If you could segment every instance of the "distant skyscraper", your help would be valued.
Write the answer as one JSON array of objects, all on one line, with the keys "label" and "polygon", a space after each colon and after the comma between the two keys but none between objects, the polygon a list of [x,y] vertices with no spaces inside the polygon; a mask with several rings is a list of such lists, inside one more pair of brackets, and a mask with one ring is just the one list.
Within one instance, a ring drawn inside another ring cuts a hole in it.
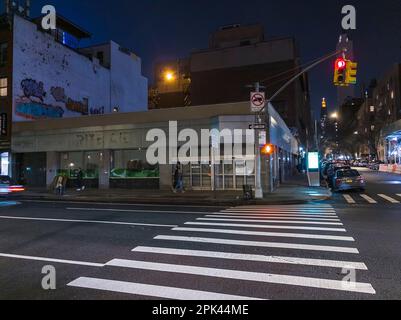
[{"label": "distant skyscraper", "polygon": [[[339,39],[336,50],[340,51],[340,50],[345,52],[345,59],[353,61],[354,59],[353,43],[350,39],[347,34],[342,34]],[[337,109],[346,101],[348,97],[352,97],[352,99],[355,95],[355,91],[354,86],[345,87],[341,87],[339,86],[337,90]]]}]

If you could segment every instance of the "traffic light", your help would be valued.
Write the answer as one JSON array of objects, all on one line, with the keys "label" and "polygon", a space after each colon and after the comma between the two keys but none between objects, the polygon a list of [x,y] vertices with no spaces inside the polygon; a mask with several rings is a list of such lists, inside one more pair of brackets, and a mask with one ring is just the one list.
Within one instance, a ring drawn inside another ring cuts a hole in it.
[{"label": "traffic light", "polygon": [[357,73],[358,63],[353,62],[351,61],[347,61],[346,72],[346,83],[349,84],[356,84],[357,82]]},{"label": "traffic light", "polygon": [[334,84],[337,86],[347,86],[348,84],[346,83],[347,67],[347,60],[346,60],[343,58],[338,58],[335,62],[335,63]]},{"label": "traffic light", "polygon": [[274,146],[271,144],[265,144],[261,149],[261,154],[264,155],[272,155],[274,152]]}]

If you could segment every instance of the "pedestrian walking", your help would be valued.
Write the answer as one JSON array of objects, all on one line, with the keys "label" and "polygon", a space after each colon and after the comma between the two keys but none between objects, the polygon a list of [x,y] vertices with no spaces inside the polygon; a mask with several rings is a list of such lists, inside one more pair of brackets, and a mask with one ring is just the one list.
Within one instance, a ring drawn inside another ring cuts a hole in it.
[{"label": "pedestrian walking", "polygon": [[60,175],[57,179],[56,184],[56,190],[58,195],[63,196],[64,194],[64,178],[61,176]]},{"label": "pedestrian walking", "polygon": [[81,191],[85,190],[85,187],[83,183],[83,172],[81,168],[78,169],[77,178],[77,191]]},{"label": "pedestrian walking", "polygon": [[182,167],[180,162],[178,162],[175,168],[174,175],[174,182],[173,189],[174,193],[180,192],[182,193],[186,192],[184,191],[183,180],[183,172]]}]

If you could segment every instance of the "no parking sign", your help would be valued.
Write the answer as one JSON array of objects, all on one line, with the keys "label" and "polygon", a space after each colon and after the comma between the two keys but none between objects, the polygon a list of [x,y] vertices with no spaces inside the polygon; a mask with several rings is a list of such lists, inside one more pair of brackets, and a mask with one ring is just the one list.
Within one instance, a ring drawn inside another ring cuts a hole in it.
[{"label": "no parking sign", "polygon": [[266,102],[265,99],[265,93],[263,92],[253,92],[252,91],[250,100],[251,102],[251,112],[256,113],[260,112],[264,107]]}]

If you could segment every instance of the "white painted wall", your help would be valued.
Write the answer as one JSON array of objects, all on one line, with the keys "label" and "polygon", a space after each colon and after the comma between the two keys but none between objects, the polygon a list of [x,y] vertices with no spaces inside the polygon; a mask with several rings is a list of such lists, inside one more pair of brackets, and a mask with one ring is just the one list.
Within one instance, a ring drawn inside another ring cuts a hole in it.
[{"label": "white painted wall", "polygon": [[133,54],[128,55],[120,50],[120,46],[114,42],[110,42],[111,58],[111,85],[112,107],[118,106],[121,112],[146,111],[148,106],[148,80],[141,75],[141,59]]},{"label": "white painted wall", "polygon": [[[104,113],[110,113],[115,106],[119,106],[121,111],[128,112],[147,110],[147,79],[141,75],[141,60],[125,54],[119,50],[117,44],[111,42],[112,58],[112,71],[99,65],[98,59],[91,60],[84,56],[55,41],[51,35],[38,30],[36,25],[18,16],[15,16],[14,28],[13,79],[13,106],[14,110],[13,121],[28,121],[36,119],[41,115],[37,113],[31,118],[26,114],[30,112],[28,106],[34,104],[35,110],[45,111],[43,117],[73,117],[82,116],[81,113],[69,110],[66,105],[67,98],[80,102],[87,97],[89,113],[93,109],[104,108]],[[21,83],[27,79],[32,79],[35,88],[42,81],[44,94],[39,90],[37,96],[32,95],[26,96]],[[57,101],[51,92],[52,87],[64,88],[66,99],[63,101]]]}]

